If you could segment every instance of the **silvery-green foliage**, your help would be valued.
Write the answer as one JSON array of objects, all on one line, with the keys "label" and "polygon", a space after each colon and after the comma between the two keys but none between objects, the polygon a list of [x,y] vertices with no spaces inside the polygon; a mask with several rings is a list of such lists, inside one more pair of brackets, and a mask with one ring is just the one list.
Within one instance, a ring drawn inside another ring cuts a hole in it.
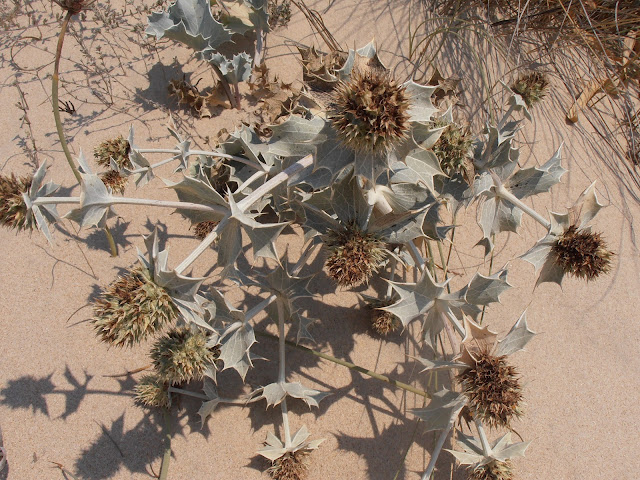
[{"label": "silvery-green foliage", "polygon": [[32,229],[36,227],[40,230],[47,239],[53,246],[53,240],[49,227],[49,223],[53,223],[60,219],[55,204],[34,205],[34,201],[40,198],[51,197],[58,191],[59,186],[51,181],[44,183],[48,166],[45,160],[36,171],[31,182],[28,192],[22,194],[27,210],[25,225]]},{"label": "silvery-green foliage", "polygon": [[313,450],[317,449],[324,439],[315,440],[307,443],[310,433],[304,424],[295,434],[292,439],[290,447],[286,447],[284,443],[279,440],[272,432],[268,432],[265,443],[265,447],[259,450],[258,453],[270,460],[273,461],[281,457],[286,453],[302,450]]},{"label": "silvery-green foliage", "polygon": [[424,423],[424,431],[427,432],[435,430],[448,430],[454,424],[463,408],[468,402],[467,398],[463,393],[443,389],[432,394],[431,400],[426,407],[417,409],[411,409],[410,413],[420,418]]},{"label": "silvery-green foliage", "polygon": [[460,464],[465,465],[470,465],[475,468],[489,463],[495,460],[502,462],[513,458],[522,457],[531,442],[521,442],[511,443],[511,432],[508,432],[496,440],[491,446],[489,455],[485,455],[480,440],[472,436],[465,435],[462,431],[457,432],[458,439],[457,444],[461,447],[462,451],[452,450],[446,450],[454,455]]}]

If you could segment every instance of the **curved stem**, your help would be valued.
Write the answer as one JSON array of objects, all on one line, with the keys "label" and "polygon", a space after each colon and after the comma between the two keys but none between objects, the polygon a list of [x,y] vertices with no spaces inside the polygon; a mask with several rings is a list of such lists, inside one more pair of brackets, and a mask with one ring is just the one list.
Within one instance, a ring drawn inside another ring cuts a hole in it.
[{"label": "curved stem", "polygon": [[72,11],[67,11],[66,15],[62,23],[57,45],[54,67],[54,72],[52,78],[52,98],[53,110],[57,132],[61,146],[71,169],[78,183],[81,183],[81,176],[73,160],[65,138],[59,108],[59,96],[58,92],[59,84],[59,67],[64,39],[72,15]]},{"label": "curved stem", "polygon": [[[407,384],[364,368],[355,364],[336,358],[332,356],[297,344],[289,341],[285,341],[285,344],[290,347],[295,348],[304,352],[345,367],[359,372],[386,383],[426,398],[431,398],[431,394]],[[256,331],[255,335],[276,340],[280,339],[274,335],[265,332]]]}]

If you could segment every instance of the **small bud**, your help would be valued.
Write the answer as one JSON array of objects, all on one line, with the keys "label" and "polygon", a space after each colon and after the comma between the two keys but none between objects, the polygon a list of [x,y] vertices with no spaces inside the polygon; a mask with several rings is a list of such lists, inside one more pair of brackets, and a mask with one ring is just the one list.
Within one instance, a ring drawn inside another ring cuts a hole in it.
[{"label": "small bud", "polygon": [[29,176],[17,178],[14,174],[7,176],[0,174],[0,224],[9,228],[14,228],[18,230],[30,230],[34,227],[27,219],[28,209],[23,197],[23,193],[27,193],[31,185],[33,177]]},{"label": "small bud", "polygon": [[170,398],[168,390],[169,385],[156,374],[149,374],[142,377],[135,388],[136,395],[135,400],[140,404],[147,407],[166,408],[166,409],[170,408],[171,404]]},{"label": "small bud", "polygon": [[187,327],[174,328],[156,342],[151,350],[151,356],[155,370],[161,378],[172,384],[177,384],[194,380],[201,380],[208,366],[216,360],[219,355],[219,349],[211,349],[206,346],[207,337],[202,331],[193,331]]},{"label": "small bud", "polygon": [[302,480],[306,477],[308,469],[307,463],[307,459],[309,452],[305,450],[299,450],[294,452],[287,452],[281,457],[272,462],[272,466],[267,471],[271,478],[275,480]]},{"label": "small bud", "polygon": [[521,96],[525,102],[528,108],[530,108],[544,98],[546,94],[549,82],[545,74],[538,72],[532,72],[520,76],[511,87],[511,90]]},{"label": "small bud", "polygon": [[148,271],[140,268],[129,271],[110,285],[94,303],[94,316],[93,323],[98,335],[102,341],[118,347],[130,346],[143,340],[157,332],[174,321],[177,315],[177,310],[170,297],[163,288],[155,284],[151,279]]},{"label": "small bud", "polygon": [[386,255],[384,249],[384,242],[375,234],[364,231],[358,226],[356,222],[352,221],[340,231],[330,230],[324,239],[325,247],[330,251],[329,256],[325,264],[329,274],[340,286],[355,286],[368,281],[372,274],[378,271]]},{"label": "small bud", "polygon": [[596,278],[602,274],[609,273],[611,266],[611,258],[614,254],[606,248],[606,244],[599,233],[594,233],[587,229],[578,229],[576,225],[571,225],[557,240],[552,248],[552,253],[555,257],[556,263],[561,266],[564,272],[579,278],[583,278],[588,281]]}]

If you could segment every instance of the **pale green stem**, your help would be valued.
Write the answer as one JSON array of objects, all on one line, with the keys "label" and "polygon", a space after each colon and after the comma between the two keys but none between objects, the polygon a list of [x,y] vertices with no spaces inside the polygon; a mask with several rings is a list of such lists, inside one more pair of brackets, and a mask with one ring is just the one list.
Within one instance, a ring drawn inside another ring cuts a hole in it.
[{"label": "pale green stem", "polygon": [[518,208],[526,213],[543,226],[548,230],[551,228],[550,222],[543,217],[537,212],[523,202],[510,192],[501,184],[494,186],[495,193],[500,197],[508,201]]},{"label": "pale green stem", "polygon": [[296,276],[306,264],[307,261],[313,253],[316,248],[319,244],[311,241],[304,251],[297,263],[294,266],[290,274],[292,276]]},{"label": "pale green stem", "polygon": [[263,311],[266,307],[272,303],[277,299],[277,294],[273,294],[261,302],[245,313],[245,320],[248,321],[250,320],[259,313]]},{"label": "pale green stem", "polygon": [[[279,366],[278,383],[283,384],[286,382],[285,346],[285,337],[284,314],[283,307],[281,302],[277,302],[278,316],[279,346]],[[291,447],[291,434],[286,399],[286,394],[280,403],[282,414],[284,435],[285,439],[285,448]]]},{"label": "pale green stem", "polygon": [[475,418],[474,421],[479,435],[483,450],[483,454],[488,457],[492,455],[492,450],[490,446],[482,423],[479,419]]},{"label": "pale green stem", "polygon": [[410,249],[410,252],[420,271],[423,271],[425,266],[425,261],[424,259],[418,250],[413,241],[406,242]]},{"label": "pale green stem", "polygon": [[[240,406],[244,406],[253,403],[263,400],[261,396],[256,398],[246,400],[238,399],[218,398],[218,401],[221,403]],[[207,401],[210,400],[205,394],[203,394],[175,387],[169,387],[168,391],[172,393],[177,393],[183,395],[192,397]]]},{"label": "pale green stem", "polygon": [[515,110],[516,108],[516,104],[514,103],[509,106],[509,108],[502,118],[499,122],[497,126],[498,131],[502,130],[502,129],[507,122],[511,115]]},{"label": "pale green stem", "polygon": [[256,181],[265,175],[267,175],[267,172],[261,171],[257,171],[238,188],[235,193],[240,193],[242,192]]},{"label": "pale green stem", "polygon": [[[392,281],[394,280],[397,266],[397,260],[394,256],[390,263],[390,276],[389,280]],[[389,283],[387,287],[386,296],[387,299],[391,298],[393,290],[391,283]]]},{"label": "pale green stem", "polygon": [[447,438],[453,426],[453,422],[446,429],[442,430],[439,436],[434,450],[431,455],[430,461],[421,479],[422,480],[428,480],[430,479],[436,464],[437,460]]},{"label": "pale green stem", "polygon": [[[430,394],[424,391],[392,378],[385,376],[352,363],[336,358],[332,356],[297,344],[289,341],[285,341],[285,344],[290,347],[295,348],[304,352],[345,367],[369,376],[373,378],[402,389],[426,398],[431,398]],[[280,338],[266,332],[255,331],[255,335],[276,340]]]},{"label": "pale green stem", "polygon": [[[221,152],[198,150],[188,150],[185,154],[186,156],[197,155],[202,155],[206,156],[217,157],[234,160],[245,164],[254,168],[263,168],[263,167],[243,157],[226,154]],[[148,148],[146,149],[142,148],[140,149],[136,149],[137,152],[142,153],[162,153],[180,155],[180,156],[176,156],[153,165],[149,168],[154,168],[179,158],[182,155],[182,151],[178,149],[158,149]],[[139,173],[147,170],[147,168],[133,170],[133,173]]]},{"label": "pale green stem", "polygon": [[[159,207],[182,209],[186,210],[210,212],[224,215],[229,212],[224,206],[211,206],[188,202],[158,200],[150,199],[144,199],[121,197],[111,197],[111,199],[102,203],[96,203],[93,205],[101,205],[105,206],[122,204],[131,205],[141,205]],[[80,197],[40,197],[33,202],[34,205],[59,204],[81,204]]]},{"label": "pale green stem", "polygon": [[165,430],[164,434],[165,440],[165,445],[163,457],[161,465],[160,473],[158,479],[161,480],[167,480],[168,477],[169,467],[171,456],[171,423],[170,412],[164,410],[163,414],[165,422]]}]

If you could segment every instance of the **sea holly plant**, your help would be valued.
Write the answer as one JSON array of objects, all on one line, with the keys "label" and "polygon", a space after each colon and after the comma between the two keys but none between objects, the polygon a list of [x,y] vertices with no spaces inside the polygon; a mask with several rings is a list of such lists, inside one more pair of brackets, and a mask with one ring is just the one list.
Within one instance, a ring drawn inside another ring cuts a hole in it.
[{"label": "sea holly plant", "polygon": [[[266,137],[244,125],[210,151],[193,149],[191,139],[170,128],[175,144],[169,148],[146,148],[138,144],[133,131],[95,148],[96,162],[114,174],[97,174],[81,152],[77,159],[81,191],[78,196],[56,196],[58,186],[46,180],[46,163],[31,176],[0,175],[0,224],[21,231],[38,229],[53,242],[51,225],[66,217],[84,228],[102,228],[119,204],[168,209],[190,220],[201,243],[183,259],[170,262],[168,250],[161,250],[157,230],[143,238],[144,250],[138,253],[137,263],[106,287],[94,302],[93,328],[101,342],[127,349],[149,339],[152,371],[142,376],[136,388],[136,399],[143,407],[163,409],[168,418],[176,395],[187,395],[203,400],[199,413],[203,423],[212,415],[225,415],[219,405],[279,407],[282,431],[270,431],[258,453],[271,462],[268,472],[273,479],[302,479],[311,454],[323,442],[289,414],[290,401],[316,408],[328,393],[298,382],[287,349],[292,347],[423,397],[429,403],[410,412],[439,436],[422,479],[430,479],[439,455],[452,434],[450,451],[473,480],[508,480],[514,477],[511,459],[523,455],[529,443],[511,440],[512,422],[524,414],[521,378],[509,360],[534,337],[524,313],[500,342],[488,326],[492,307],[512,285],[507,281],[508,264],[499,270],[452,277],[443,248],[452,248],[459,216],[476,201],[484,255],[493,255],[496,235],[517,230],[526,214],[545,227],[546,235],[521,256],[541,271],[538,280],[560,283],[565,273],[591,281],[610,270],[612,255],[601,235],[591,231],[590,224],[601,207],[592,184],[566,214],[552,213],[549,221],[526,203],[531,197],[547,193],[564,175],[560,149],[544,165],[519,168],[517,142],[521,114],[528,119],[525,92],[512,90],[505,116],[471,141],[468,132],[454,123],[453,107],[434,101],[435,87],[395,79],[378,58],[374,43],[349,52],[337,63],[315,70],[331,90],[329,101],[309,87],[304,93],[310,102],[297,108]],[[380,334],[402,326],[400,335],[410,335],[411,321],[421,326],[415,339],[427,391],[300,344],[313,344],[313,318],[303,307],[316,297],[309,285],[326,274],[336,288],[355,290],[368,304]],[[206,0],[178,0],[165,12],[152,14],[149,32],[185,43],[222,72],[240,78],[241,61],[219,59],[217,47],[251,28],[266,30],[263,3],[255,1],[222,2],[226,13],[214,17]],[[260,369],[264,360],[253,350],[258,338],[277,340],[278,377],[260,380],[237,396],[228,396],[227,375],[238,375],[244,383],[251,368]],[[220,291],[223,280],[259,296],[253,305],[233,306]],[[282,255],[283,230],[293,224],[305,232],[302,250]],[[194,263],[205,252],[215,253],[216,278],[197,276]],[[144,199],[144,186],[161,180],[176,200]],[[157,168],[172,163],[175,168],[169,178],[157,178]],[[135,198],[122,196],[129,181],[142,192]],[[439,213],[448,207],[456,225],[444,224]],[[486,429],[508,431],[491,444]],[[263,329],[264,318],[277,324],[277,336]],[[167,478],[169,455],[165,455],[160,478]],[[157,154],[167,158],[151,162]]]}]

